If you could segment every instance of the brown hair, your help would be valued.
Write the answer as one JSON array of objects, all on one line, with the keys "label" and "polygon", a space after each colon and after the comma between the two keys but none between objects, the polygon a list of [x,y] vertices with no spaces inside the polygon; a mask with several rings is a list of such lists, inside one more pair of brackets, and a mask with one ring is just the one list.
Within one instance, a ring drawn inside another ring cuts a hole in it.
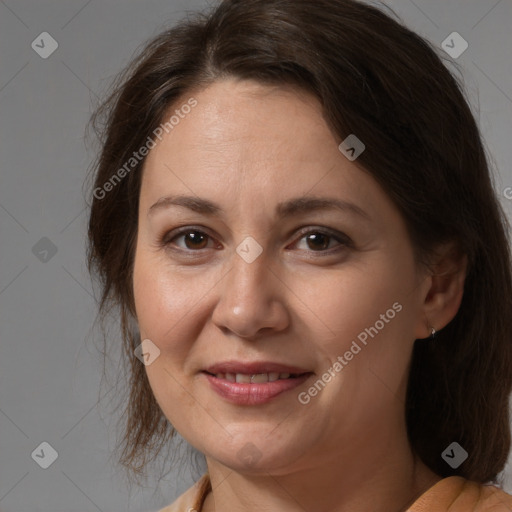
[{"label": "brown hair", "polygon": [[[225,76],[253,80],[265,84],[297,86],[313,94],[322,104],[326,121],[341,141],[352,132],[367,145],[357,162],[378,181],[402,212],[420,262],[425,262],[436,245],[453,240],[469,261],[463,301],[455,318],[430,341],[417,341],[413,350],[406,404],[406,417],[410,442],[425,464],[442,477],[456,474],[482,483],[494,480],[504,467],[510,447],[509,396],[512,386],[512,278],[505,217],[495,196],[480,134],[460,84],[426,41],[377,8],[352,0],[225,0],[207,14],[197,14],[153,39],[121,77],[116,89],[92,120],[101,135],[102,149],[94,168],[94,191],[102,187],[144,143],[161,122],[166,111],[181,98]],[[154,399],[143,366],[132,353],[141,340],[134,323],[132,276],[143,159],[101,199],[93,194],[89,223],[89,269],[101,283],[100,312],[120,311],[124,353],[130,367],[130,388],[121,458],[122,465],[138,473],[166,445],[174,432]],[[455,471],[441,458],[442,451],[455,440],[469,453],[469,458]]]}]

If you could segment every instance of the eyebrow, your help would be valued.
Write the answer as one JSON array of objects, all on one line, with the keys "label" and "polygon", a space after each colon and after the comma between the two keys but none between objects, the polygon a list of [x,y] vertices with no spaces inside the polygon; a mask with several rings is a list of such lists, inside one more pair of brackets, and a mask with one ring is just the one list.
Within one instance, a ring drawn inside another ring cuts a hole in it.
[{"label": "eyebrow", "polygon": [[[369,215],[357,205],[337,198],[308,196],[302,196],[279,203],[276,208],[276,216],[280,218],[290,217],[299,214],[309,213],[315,211],[333,209],[354,214],[367,220],[370,220]],[[149,208],[148,212],[148,216],[154,214],[156,211],[166,209],[173,206],[177,206],[186,208],[198,213],[210,216],[219,216],[223,213],[223,209],[215,203],[209,200],[197,197],[181,195],[170,196],[162,197]]]}]

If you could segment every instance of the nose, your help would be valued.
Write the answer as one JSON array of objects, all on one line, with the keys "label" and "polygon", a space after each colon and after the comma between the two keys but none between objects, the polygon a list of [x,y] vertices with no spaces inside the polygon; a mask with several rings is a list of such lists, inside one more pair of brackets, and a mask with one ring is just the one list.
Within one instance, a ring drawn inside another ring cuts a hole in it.
[{"label": "nose", "polygon": [[264,253],[250,264],[234,252],[232,267],[223,280],[220,295],[212,316],[212,320],[223,332],[231,332],[242,338],[257,339],[264,331],[274,331],[278,332],[286,329],[289,324],[289,315],[286,305],[286,286],[278,275],[277,265],[270,269],[269,262]]}]

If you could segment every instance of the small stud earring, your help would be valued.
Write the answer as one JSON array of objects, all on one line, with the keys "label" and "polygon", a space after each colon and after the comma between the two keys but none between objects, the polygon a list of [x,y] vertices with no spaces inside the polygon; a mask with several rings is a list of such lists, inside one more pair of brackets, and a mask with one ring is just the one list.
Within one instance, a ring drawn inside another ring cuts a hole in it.
[{"label": "small stud earring", "polygon": [[433,340],[435,339],[436,331],[434,327],[431,327],[431,334],[430,339]]}]

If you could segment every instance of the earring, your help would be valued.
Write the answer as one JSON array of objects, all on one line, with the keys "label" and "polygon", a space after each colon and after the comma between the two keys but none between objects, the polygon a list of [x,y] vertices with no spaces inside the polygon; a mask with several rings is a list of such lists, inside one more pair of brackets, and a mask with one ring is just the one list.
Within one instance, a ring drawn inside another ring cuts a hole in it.
[{"label": "earring", "polygon": [[431,326],[431,334],[430,339],[433,340],[435,339],[436,332],[435,328]]}]

